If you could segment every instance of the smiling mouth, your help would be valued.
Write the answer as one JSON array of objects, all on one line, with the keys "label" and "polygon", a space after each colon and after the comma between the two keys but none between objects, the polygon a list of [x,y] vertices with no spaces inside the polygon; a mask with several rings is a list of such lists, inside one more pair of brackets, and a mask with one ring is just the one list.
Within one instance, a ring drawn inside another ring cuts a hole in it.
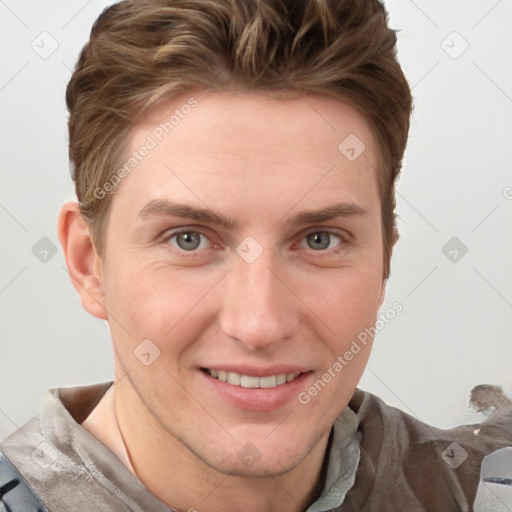
[{"label": "smiling mouth", "polygon": [[236,386],[255,389],[260,388],[272,388],[286,384],[293,381],[303,373],[283,373],[262,377],[244,375],[234,372],[230,372],[214,369],[202,368],[203,371],[207,373],[212,377],[223,382]]}]

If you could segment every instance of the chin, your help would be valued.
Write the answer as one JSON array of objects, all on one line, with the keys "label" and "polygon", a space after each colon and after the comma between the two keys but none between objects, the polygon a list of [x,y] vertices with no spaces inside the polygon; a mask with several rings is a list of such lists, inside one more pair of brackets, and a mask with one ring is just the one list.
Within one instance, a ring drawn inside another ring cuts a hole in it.
[{"label": "chin", "polygon": [[229,459],[217,464],[210,464],[210,466],[218,472],[232,476],[258,478],[276,477],[288,473],[300,464],[305,457],[290,456],[283,458],[274,456],[270,459],[262,453],[261,458],[254,462],[245,462],[238,460],[233,460],[233,456],[230,456]]},{"label": "chin", "polygon": [[263,437],[254,438],[254,442],[248,441],[243,444],[234,439],[231,447],[226,444],[221,447],[210,445],[210,449],[204,445],[200,451],[191,446],[187,447],[208,466],[221,473],[233,476],[258,478],[269,477],[275,477],[289,472],[298,466],[310,453],[316,444],[305,444],[304,439],[299,436],[294,437],[290,436],[286,439],[278,439],[270,440]]}]

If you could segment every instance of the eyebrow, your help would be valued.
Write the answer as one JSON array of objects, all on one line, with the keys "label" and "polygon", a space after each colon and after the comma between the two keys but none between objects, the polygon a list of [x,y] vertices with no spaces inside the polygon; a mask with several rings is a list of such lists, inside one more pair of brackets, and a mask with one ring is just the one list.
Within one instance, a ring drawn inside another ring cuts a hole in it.
[{"label": "eyebrow", "polygon": [[166,200],[152,200],[144,206],[138,215],[138,218],[145,220],[152,217],[179,217],[192,219],[205,223],[221,225],[232,230],[238,226],[238,222],[233,219],[211,210],[207,208],[197,208],[189,205],[177,203]]},{"label": "eyebrow", "polygon": [[[174,202],[167,200],[152,200],[143,207],[138,214],[138,219],[145,220],[155,217],[174,217],[189,218],[204,223],[220,225],[230,230],[234,230],[239,226],[239,222],[232,218],[216,212],[208,208],[199,208],[184,204]],[[346,203],[342,202],[317,210],[309,210],[301,212],[286,220],[286,224],[308,224],[321,222],[340,217],[348,218],[353,217],[361,217],[367,215],[368,211],[353,203]]]}]

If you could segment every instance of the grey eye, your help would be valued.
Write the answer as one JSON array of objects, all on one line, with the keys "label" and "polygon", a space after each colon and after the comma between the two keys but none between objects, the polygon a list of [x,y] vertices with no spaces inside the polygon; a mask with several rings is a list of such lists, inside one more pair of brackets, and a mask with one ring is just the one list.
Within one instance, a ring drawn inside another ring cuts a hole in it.
[{"label": "grey eye", "polygon": [[312,233],[307,236],[307,242],[309,247],[314,250],[321,250],[325,249],[330,246],[331,240],[331,233],[325,232],[315,232],[317,233]]},{"label": "grey eye", "polygon": [[172,238],[176,238],[176,243],[179,248],[186,251],[196,250],[201,244],[201,234],[196,232],[184,232],[176,235]]}]

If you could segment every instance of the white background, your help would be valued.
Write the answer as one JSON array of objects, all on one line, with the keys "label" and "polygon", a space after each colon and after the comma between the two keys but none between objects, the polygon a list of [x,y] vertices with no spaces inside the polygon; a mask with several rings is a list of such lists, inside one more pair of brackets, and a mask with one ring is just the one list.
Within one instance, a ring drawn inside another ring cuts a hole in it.
[{"label": "white background", "polygon": [[[484,416],[468,409],[469,389],[480,383],[499,384],[512,396],[512,75],[511,0],[479,0],[388,0],[391,27],[399,30],[399,58],[413,90],[415,108],[408,147],[398,190],[398,210],[401,238],[394,253],[383,313],[395,300],[403,304],[404,310],[378,334],[368,368],[359,386],[426,422],[441,427],[480,421]],[[60,205],[73,194],[68,161],[64,91],[76,59],[93,22],[107,2],[103,1],[0,1],[0,170],[1,174],[0,203],[1,248],[0,259],[0,439],[36,414],[40,397],[47,388],[95,383],[113,379],[112,353],[106,323],[85,313],[71,284],[57,237],[56,220]],[[31,250],[42,237],[47,237],[59,248],[56,255],[43,264]],[[455,236],[469,249],[456,263],[446,257],[441,248]],[[49,52],[58,43],[58,49],[43,59],[31,46],[44,47]]]}]

